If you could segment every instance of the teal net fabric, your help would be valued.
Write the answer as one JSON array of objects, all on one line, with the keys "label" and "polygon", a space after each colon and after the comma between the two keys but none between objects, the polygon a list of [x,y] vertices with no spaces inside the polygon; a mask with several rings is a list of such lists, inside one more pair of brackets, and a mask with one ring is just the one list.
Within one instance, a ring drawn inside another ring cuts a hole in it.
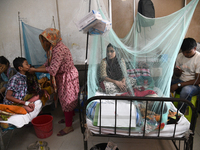
[{"label": "teal net fabric", "polygon": [[[95,96],[102,95],[122,96],[155,97],[170,97],[170,87],[175,61],[180,49],[183,40],[185,36],[198,1],[199,0],[192,0],[189,4],[176,12],[167,16],[156,18],[148,18],[138,13],[130,31],[125,38],[121,39],[115,33],[112,28],[107,32],[101,35],[90,35],[89,50],[89,54],[87,82],[88,98]],[[148,110],[153,114],[163,115],[162,123],[166,124],[170,106],[168,103],[164,103],[163,108],[159,102],[153,102],[148,105]],[[97,1],[92,1],[91,10],[95,10],[100,12],[103,18],[109,21],[108,15],[102,1],[96,0]],[[141,106],[146,103],[134,102],[138,113],[141,119],[142,117],[142,110]],[[149,132],[155,129],[158,124],[154,119],[154,123],[151,119],[146,122],[150,125]],[[87,107],[87,112],[92,112],[90,106],[95,106],[91,104]],[[115,57],[111,59],[110,54],[115,52]],[[107,47],[111,42],[112,48],[108,49]],[[139,130],[142,131],[140,125],[137,125]],[[138,123],[143,125],[144,121],[143,120]],[[125,82],[125,87],[120,86]],[[90,114],[90,116],[94,116],[94,114]],[[123,83],[121,85],[117,82]],[[125,25],[125,22],[121,23]]]},{"label": "teal net fabric", "polygon": [[46,58],[46,53],[43,48],[39,40],[39,34],[41,34],[43,30],[33,27],[22,22],[22,26],[23,38],[24,46],[25,56],[29,64],[33,65],[34,66],[38,66],[42,65],[46,62],[47,56]]},{"label": "teal net fabric", "polygon": [[[117,59],[120,61],[120,58],[124,60],[126,64],[126,68],[121,68],[126,79],[127,91],[129,91],[134,95],[133,89],[133,85],[130,80],[131,75],[141,87],[144,82],[149,86],[147,88],[152,90],[156,88],[159,97],[169,97],[170,93],[170,89],[171,77],[172,77],[174,64],[181,45],[186,33],[195,9],[198,2],[198,0],[192,0],[190,3],[178,11],[170,15],[164,17],[158,18],[147,18],[138,13],[132,27],[130,31],[126,37],[122,39],[118,38],[114,31],[111,28],[109,32],[99,35],[90,35],[90,43],[89,64],[87,86],[88,84],[88,96],[89,98],[95,95],[97,91],[102,90],[100,87],[102,80],[100,73],[100,64],[102,60],[107,57],[106,47],[110,43],[115,47]],[[103,5],[97,0],[95,4],[91,5],[100,12],[103,18],[109,20],[106,16],[107,12],[103,12]],[[154,24],[150,26],[147,24],[152,24],[152,20]],[[146,75],[142,75],[143,73],[147,73]]]}]

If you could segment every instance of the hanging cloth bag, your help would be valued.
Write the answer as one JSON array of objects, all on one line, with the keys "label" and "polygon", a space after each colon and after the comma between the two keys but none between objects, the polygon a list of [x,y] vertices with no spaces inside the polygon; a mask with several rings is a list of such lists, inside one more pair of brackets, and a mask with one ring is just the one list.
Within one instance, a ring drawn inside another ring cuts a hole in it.
[{"label": "hanging cloth bag", "polygon": [[[153,2],[150,0],[140,0],[138,4],[138,12],[144,16],[150,18],[155,18],[155,11]],[[155,21],[154,19],[139,19],[138,26],[139,26],[138,31],[139,32],[141,32],[141,27],[150,27],[154,25]]]}]

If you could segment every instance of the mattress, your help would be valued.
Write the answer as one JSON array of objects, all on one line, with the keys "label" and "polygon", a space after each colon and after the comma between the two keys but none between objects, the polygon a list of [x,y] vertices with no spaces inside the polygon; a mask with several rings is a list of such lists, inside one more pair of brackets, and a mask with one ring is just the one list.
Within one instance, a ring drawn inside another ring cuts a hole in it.
[{"label": "mattress", "polygon": [[[175,137],[183,137],[189,130],[190,124],[188,120],[183,116],[180,118],[177,125],[176,126]],[[159,135],[161,136],[159,137],[172,137],[173,135],[174,130],[175,126],[174,124],[169,124],[171,125],[165,125],[164,129],[161,130]],[[99,127],[93,125],[91,120],[87,118],[87,125],[88,129],[91,133],[98,134],[99,134]],[[114,134],[114,128],[108,128],[102,127],[101,130],[101,134]],[[121,135],[129,135],[129,134],[128,130],[121,129],[117,129],[116,132],[116,134]],[[145,134],[145,136],[158,136],[158,131],[156,130]],[[143,133],[138,132],[136,131],[132,131],[130,135],[133,136],[143,136]]]},{"label": "mattress", "polygon": [[[175,124],[166,124],[162,130],[160,130],[159,136],[166,137],[172,137],[174,133],[174,129],[176,128],[174,137],[182,137],[187,133],[188,133],[190,125],[190,123],[180,112],[181,116],[178,122],[175,127]],[[107,117],[107,121],[109,120],[110,124],[105,124],[104,119],[102,120],[101,118],[101,134],[114,134],[114,120],[113,115],[110,121]],[[93,133],[95,134],[99,134],[99,117],[98,119],[98,124],[94,122],[95,118],[95,116],[88,117],[89,115],[87,114],[87,120],[86,118],[88,130]],[[131,124],[131,136],[143,136],[143,133],[141,129],[138,130],[138,128],[134,128],[135,126],[138,122],[137,113],[135,112],[133,112],[137,115],[132,115],[133,124]],[[117,125],[116,134],[121,135],[129,135],[129,131],[128,129],[129,127],[127,122],[126,122],[122,125]],[[145,133],[145,136],[158,136],[158,129],[154,129],[153,131]],[[167,104],[172,111],[176,112],[177,110],[175,106],[171,102],[167,102]],[[112,103],[113,100],[106,100],[102,100],[102,104],[106,101],[108,101],[105,103]],[[97,95],[99,96],[105,95],[109,96],[107,94],[101,93],[98,92]],[[101,115],[104,115],[104,117],[106,113],[102,112],[101,111]],[[94,102],[99,103],[99,100],[95,100]],[[110,94],[110,96],[116,95],[114,94]],[[133,106],[133,111],[135,110]],[[130,108],[126,108],[127,110]],[[90,119],[92,118],[90,117],[94,117],[94,118]],[[109,108],[104,107],[107,109]],[[113,111],[113,107],[112,110],[110,111]],[[131,111],[127,112],[130,113],[130,112]],[[99,114],[97,115],[98,116],[99,116]]]}]

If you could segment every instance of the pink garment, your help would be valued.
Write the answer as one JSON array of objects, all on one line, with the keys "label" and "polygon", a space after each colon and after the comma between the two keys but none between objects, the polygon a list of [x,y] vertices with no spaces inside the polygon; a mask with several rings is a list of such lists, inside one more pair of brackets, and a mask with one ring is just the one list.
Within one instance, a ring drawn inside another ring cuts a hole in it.
[{"label": "pink garment", "polygon": [[74,111],[70,111],[68,112],[64,112],[65,118],[65,123],[66,127],[71,127],[72,126],[73,118]]},{"label": "pink garment", "polygon": [[143,97],[147,95],[151,95],[156,94],[153,90],[147,90],[141,91],[135,88],[134,87],[134,92],[135,96],[139,97]]},{"label": "pink garment", "polygon": [[66,112],[72,111],[77,106],[77,102],[79,90],[79,83],[78,72],[75,66],[74,65],[71,53],[69,49],[60,41],[52,50],[52,59],[49,67],[47,64],[49,64],[47,62],[45,63],[46,69],[52,76],[55,76],[58,92],[58,97],[60,101],[62,108],[63,111]]},{"label": "pink garment", "polygon": [[[138,88],[133,88],[135,96],[138,97],[145,97],[146,95],[150,95],[157,94],[152,90],[144,90],[144,86],[142,89],[141,87],[141,90],[136,89]],[[120,95],[122,96],[130,96],[131,94],[131,92],[126,92],[122,94]]]}]

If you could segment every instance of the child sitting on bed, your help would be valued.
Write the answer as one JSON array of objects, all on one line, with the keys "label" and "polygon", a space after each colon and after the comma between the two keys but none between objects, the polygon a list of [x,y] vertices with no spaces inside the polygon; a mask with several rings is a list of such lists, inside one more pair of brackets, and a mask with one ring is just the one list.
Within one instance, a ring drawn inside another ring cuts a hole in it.
[{"label": "child sitting on bed", "polygon": [[6,95],[4,99],[4,104],[11,105],[19,105],[23,107],[28,113],[33,111],[35,107],[34,102],[35,101],[39,99],[39,95],[37,95],[33,97],[27,101],[23,101],[23,99],[27,93],[27,80],[26,73],[30,68],[30,66],[25,58],[21,57],[18,57],[14,59],[13,64],[15,68],[18,72],[8,81],[7,88],[5,95]]}]

